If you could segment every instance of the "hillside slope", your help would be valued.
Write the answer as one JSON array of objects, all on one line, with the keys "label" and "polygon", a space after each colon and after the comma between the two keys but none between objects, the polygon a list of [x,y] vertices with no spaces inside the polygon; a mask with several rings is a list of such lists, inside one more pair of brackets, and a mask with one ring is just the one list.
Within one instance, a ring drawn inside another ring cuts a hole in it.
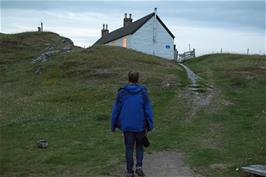
[{"label": "hillside slope", "polygon": [[[32,63],[32,59],[46,51],[46,43],[61,49],[64,45],[64,38],[52,33],[25,33],[12,35],[1,35],[1,45],[0,104],[1,110],[0,117],[1,133],[0,170],[1,176],[91,176],[104,175],[111,176],[114,169],[122,162],[123,156],[123,141],[119,133],[114,135],[110,133],[110,114],[117,89],[127,82],[127,73],[131,70],[138,70],[140,74],[140,82],[148,87],[154,110],[157,133],[150,137],[159,143],[153,146],[153,150],[165,148],[171,145],[170,140],[159,142],[162,137],[169,133],[165,130],[174,126],[179,115],[183,112],[182,107],[175,108],[178,89],[186,84],[186,78],[182,68],[171,62],[122,48],[102,46],[84,49],[74,47],[69,51],[56,54],[44,62]],[[41,139],[49,140],[49,149],[43,150],[36,148],[36,142]],[[166,109],[177,110],[177,114]]]},{"label": "hillside slope", "polygon": [[[263,135],[266,127],[265,109],[266,61],[265,56],[249,56],[226,54],[211,55],[203,56],[184,63],[202,78],[199,80],[200,92],[194,92],[191,88],[183,68],[173,62],[118,47],[101,46],[83,49],[74,46],[70,40],[53,33],[44,33],[31,32],[11,35],[0,34],[0,149],[0,177],[46,176],[68,177],[77,176],[117,176],[118,169],[124,161],[124,148],[123,139],[120,133],[111,134],[110,129],[110,114],[117,89],[127,82],[127,73],[131,70],[138,70],[140,74],[140,83],[145,85],[148,89],[154,110],[155,124],[155,129],[149,136],[153,146],[145,150],[149,153],[164,150],[177,150],[185,154],[185,163],[192,167],[195,171],[209,177],[236,177],[245,175],[236,169],[244,165],[255,163],[265,163],[266,155],[266,139]],[[60,51],[50,56],[47,60],[33,62],[33,59],[51,50]],[[48,139],[49,147],[45,150],[37,148],[36,142],[41,139]],[[70,45],[69,50],[63,50]]]},{"label": "hillside slope", "polygon": [[62,49],[67,46],[74,47],[73,42],[69,39],[58,35],[58,34],[50,32],[23,32],[25,33],[20,33],[9,35],[11,34],[5,34],[1,33],[0,36],[0,46],[1,44],[0,53],[1,53],[0,58],[1,64],[7,63],[11,63],[16,62],[35,57],[46,51],[53,50]]},{"label": "hillside slope", "polygon": [[[232,54],[218,54],[202,56],[196,59],[184,62],[188,66],[202,78],[214,87],[216,91],[215,98],[217,105],[216,110],[204,109],[194,117],[197,121],[198,139],[201,140],[197,148],[197,152],[190,157],[191,164],[195,165],[201,173],[213,176],[238,176],[241,174],[238,169],[243,166],[254,164],[266,164],[266,138],[265,134],[266,122],[266,56],[252,56]],[[222,109],[220,107],[224,105]]]}]

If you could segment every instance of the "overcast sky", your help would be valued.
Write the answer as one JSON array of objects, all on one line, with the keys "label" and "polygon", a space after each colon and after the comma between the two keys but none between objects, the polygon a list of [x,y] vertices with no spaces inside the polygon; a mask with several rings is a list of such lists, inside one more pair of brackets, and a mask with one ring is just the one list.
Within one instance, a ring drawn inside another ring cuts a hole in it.
[{"label": "overcast sky", "polygon": [[28,1],[19,0],[15,1],[1,1],[1,33],[13,33],[37,30],[37,26],[39,26],[41,21],[44,22],[44,31],[52,31],[61,35],[71,38],[76,45],[84,47],[91,46],[100,36],[103,23],[108,24],[110,32],[122,26],[123,22],[124,13],[132,13],[134,21],[152,12],[155,6],[158,8],[158,14],[167,26],[175,36],[175,42],[177,49],[181,52],[187,51],[190,43],[191,48],[195,48],[198,55],[220,51],[221,47],[226,52],[245,53],[248,47],[251,53],[265,54],[265,42],[266,38],[265,17],[265,1],[222,1],[218,0],[214,1],[149,1],[113,1],[109,0],[101,1],[62,1]]}]

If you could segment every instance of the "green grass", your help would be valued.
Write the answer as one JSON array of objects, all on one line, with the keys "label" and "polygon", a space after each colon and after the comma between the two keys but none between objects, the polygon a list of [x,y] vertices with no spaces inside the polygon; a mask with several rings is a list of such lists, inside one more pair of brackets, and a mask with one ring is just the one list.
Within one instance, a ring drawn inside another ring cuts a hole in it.
[{"label": "green grass", "polygon": [[[264,136],[266,124],[266,76],[266,56],[250,56],[226,54],[218,54],[205,56],[186,62],[189,67],[203,78],[214,85],[215,89],[220,91],[220,95],[217,95],[217,100],[220,99],[222,110],[211,113],[206,110],[196,116],[196,127],[201,132],[200,139],[205,138],[209,140],[208,144],[204,144],[196,147],[195,152],[189,152],[189,162],[204,173],[210,176],[238,176],[242,173],[233,170],[242,166],[252,164],[266,164],[266,136]],[[213,168],[210,166],[216,163],[221,164],[219,168]],[[222,100],[227,101],[224,105]],[[212,146],[211,150],[208,146]],[[208,167],[206,171],[206,166]]]},{"label": "green grass", "polygon": [[[48,41],[49,45],[60,47],[62,38],[52,33],[24,33],[13,35],[1,35],[1,44],[12,43],[12,46],[6,46],[1,54],[0,101],[1,110],[0,115],[1,134],[0,169],[1,176],[81,176],[114,175],[114,171],[124,159],[124,150],[123,139],[120,133],[112,134],[110,130],[110,115],[115,95],[119,87],[127,82],[127,74],[129,70],[139,70],[141,78],[140,82],[148,87],[154,110],[157,129],[151,136],[152,141],[158,141],[163,135],[167,136],[166,128],[178,118],[178,114],[168,113],[169,104],[177,105],[174,99],[179,88],[183,88],[187,82],[185,75],[181,67],[172,62],[121,48],[102,46],[85,49],[74,48],[71,53],[62,53],[52,57],[49,61],[35,64],[31,63],[32,58],[43,52],[43,40]],[[49,143],[48,149],[44,150],[36,148],[36,142],[41,139],[47,139]],[[165,143],[154,144],[151,150],[162,149],[168,145]],[[23,46],[18,52],[16,49],[17,45]],[[22,53],[24,58],[18,58]],[[14,45],[11,41],[17,41]],[[164,87],[169,83],[170,87]],[[36,74],[36,70],[41,71]]]},{"label": "green grass", "polygon": [[[265,74],[265,56],[219,55],[203,56],[185,63],[201,76],[201,85],[211,84],[217,92],[218,108],[213,111],[203,108],[188,122],[187,115],[191,110],[190,97],[181,97],[188,88],[189,82],[182,67],[173,62],[118,47],[99,46],[85,49],[75,47],[71,52],[58,54],[45,62],[33,64],[30,60],[44,52],[46,47],[53,46],[59,49],[64,46],[63,38],[53,33],[37,33],[31,32],[11,35],[1,34],[0,39],[1,44],[0,71],[0,175],[4,177],[43,176],[98,176],[103,175],[110,176],[115,175],[120,164],[124,162],[124,149],[123,138],[119,132],[112,134],[110,130],[110,116],[117,89],[126,83],[128,70],[138,70],[140,74],[140,82],[148,88],[154,111],[155,119],[155,128],[149,137],[153,146],[147,149],[148,153],[161,150],[178,150],[185,153],[186,161],[195,171],[207,176],[242,176],[234,169],[243,165],[254,163],[265,163],[266,155],[265,138],[264,133],[266,125],[265,111],[265,87],[266,83]],[[46,139],[50,142],[47,150],[37,149],[36,142],[41,139]]]}]

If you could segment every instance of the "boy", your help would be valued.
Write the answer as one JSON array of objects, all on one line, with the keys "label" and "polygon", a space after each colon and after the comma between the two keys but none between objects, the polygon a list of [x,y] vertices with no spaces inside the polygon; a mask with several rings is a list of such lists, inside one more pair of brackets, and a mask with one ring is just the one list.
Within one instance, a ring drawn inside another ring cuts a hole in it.
[{"label": "boy", "polygon": [[135,171],[138,176],[145,176],[145,175],[142,169],[143,153],[144,155],[143,145],[142,140],[145,135],[146,131],[150,131],[154,128],[153,121],[153,117],[152,108],[149,99],[148,95],[147,90],[144,86],[138,84],[139,76],[139,72],[128,72],[128,78],[129,84],[127,84],[123,87],[118,90],[117,96],[113,107],[112,116],[112,121],[111,126],[112,132],[115,132],[115,128],[119,128],[124,134],[125,149],[125,153],[127,164],[127,177],[134,177],[134,173],[133,168],[134,163],[133,156],[134,146],[136,143],[136,158],[137,162]]}]

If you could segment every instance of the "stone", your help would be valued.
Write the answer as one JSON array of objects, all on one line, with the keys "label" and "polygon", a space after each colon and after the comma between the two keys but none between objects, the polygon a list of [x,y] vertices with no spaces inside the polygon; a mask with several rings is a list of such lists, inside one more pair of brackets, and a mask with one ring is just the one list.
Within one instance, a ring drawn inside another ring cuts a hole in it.
[{"label": "stone", "polygon": [[62,46],[55,47],[53,46],[49,43],[45,43],[45,44],[47,47],[45,49],[46,52],[43,53],[39,56],[32,59],[32,63],[43,62],[47,61],[49,58],[56,54],[61,53],[66,53],[70,52],[73,48],[74,47],[74,43],[69,39],[67,38],[63,38],[62,41],[64,45]]},{"label": "stone", "polygon": [[39,140],[37,143],[37,147],[42,148],[40,149],[44,149],[48,148],[48,141],[46,140]]},{"label": "stone", "polygon": [[55,54],[60,52],[60,50],[52,50],[54,51],[49,51],[41,54],[41,55],[36,58],[35,57],[32,61],[32,63],[43,62],[47,61],[51,56]]},{"label": "stone", "polygon": [[245,172],[257,175],[266,177],[266,165],[260,165],[256,164],[258,165],[250,165],[245,167],[241,167],[241,169]]}]

